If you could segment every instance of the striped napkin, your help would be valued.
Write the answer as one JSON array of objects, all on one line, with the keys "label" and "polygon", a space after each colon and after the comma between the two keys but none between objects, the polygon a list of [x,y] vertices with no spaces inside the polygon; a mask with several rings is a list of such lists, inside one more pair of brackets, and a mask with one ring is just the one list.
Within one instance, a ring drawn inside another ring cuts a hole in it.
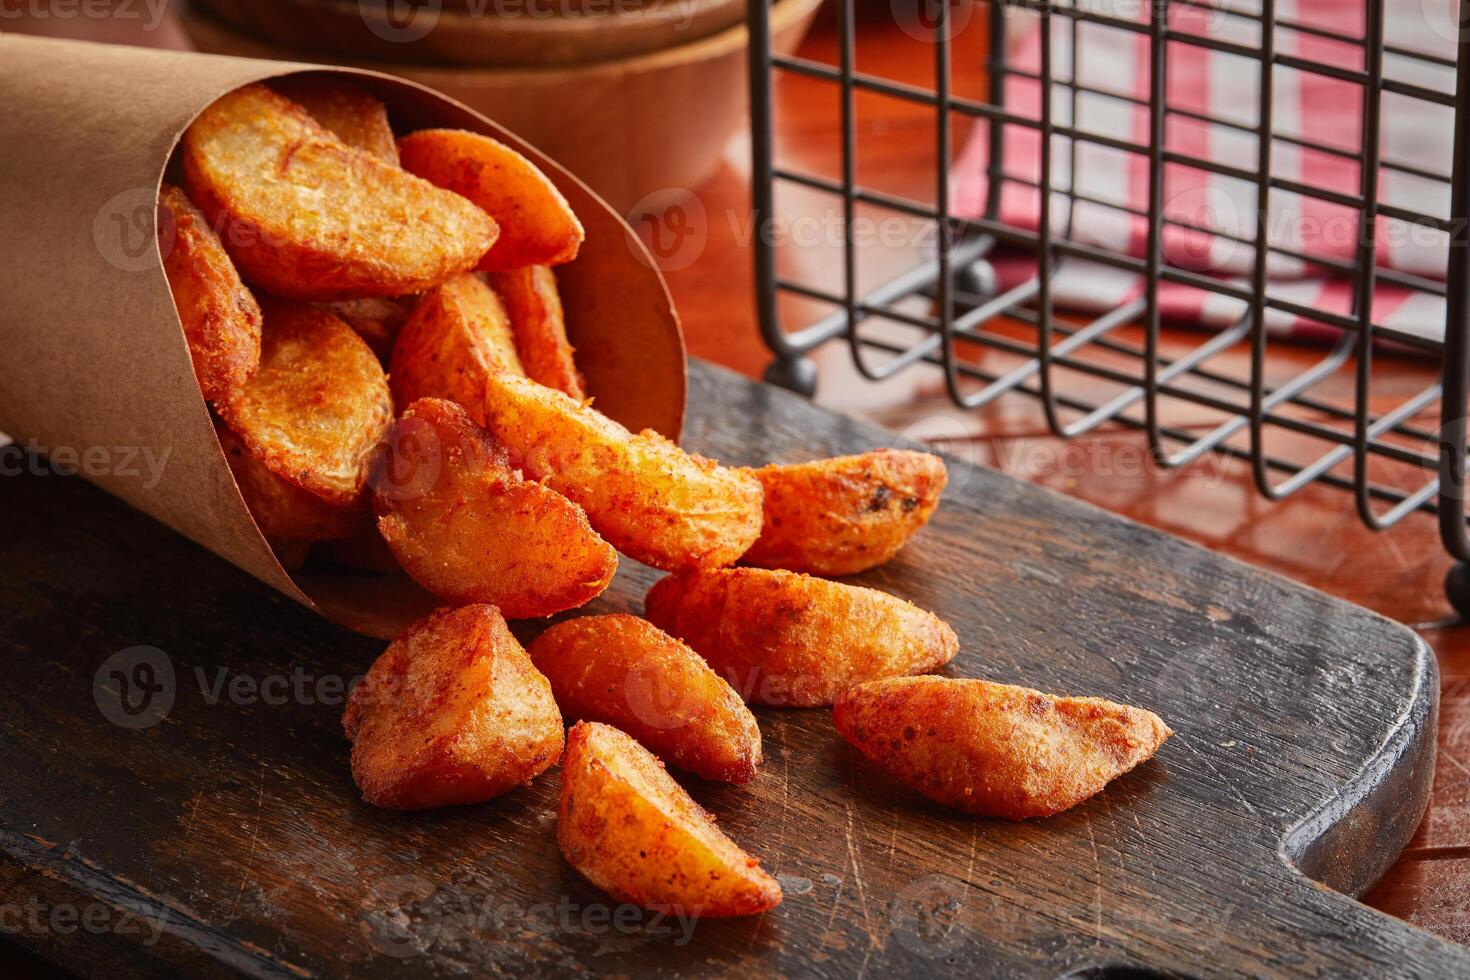
[{"label": "striped napkin", "polygon": [[[1117,95],[1078,94],[1053,84],[1053,119],[1084,131],[1142,143],[1148,142],[1149,35],[1081,21],[1074,41],[1069,17],[1052,16],[1052,77]],[[1363,89],[1349,81],[1278,65],[1273,77],[1273,176],[1341,194],[1358,195]],[[1256,167],[1256,137],[1227,124],[1254,126],[1258,118],[1260,66],[1252,59],[1176,41],[1168,48],[1167,105],[1175,111],[1166,125],[1166,148],[1251,171]],[[1147,217],[1120,209],[1148,210],[1148,163],[1146,157],[1081,140],[1067,138],[1053,137],[1052,233],[1118,254],[1144,258],[1148,231]],[[1165,215],[1203,230],[1164,225],[1161,244],[1165,263],[1249,287],[1258,209],[1254,184],[1171,163],[1165,167]],[[1353,312],[1351,280],[1320,264],[1322,260],[1355,261],[1359,223],[1354,209],[1307,194],[1273,189],[1267,218],[1270,242],[1300,254],[1269,254],[1267,295],[1347,316]],[[1387,91],[1382,101],[1379,197],[1385,203],[1443,219],[1449,212],[1454,117],[1451,107]],[[1454,68],[1406,55],[1420,52],[1454,63],[1458,0],[1386,0],[1384,77],[1443,92],[1454,92]],[[1363,36],[1365,0],[1276,0],[1276,51],[1333,67],[1363,69],[1364,48],[1323,34]],[[1143,295],[1143,276],[1085,260],[1065,258],[1053,279],[1052,298],[1059,310],[1099,314]],[[1443,231],[1379,215],[1376,258],[1379,268],[1439,282],[1445,277],[1448,235]],[[1444,298],[1407,285],[1379,282],[1372,302],[1375,324],[1436,341],[1444,336]],[[1160,312],[1166,321],[1223,329],[1248,314],[1244,301],[1167,281],[1159,289]],[[1171,28],[1259,48],[1261,24],[1218,8],[1251,13],[1250,3],[1217,2],[1214,7],[1169,3]],[[959,216],[981,215],[987,199],[987,132],[977,124],[952,170],[952,208]],[[1035,182],[1039,177],[1040,134],[1013,124],[1004,133],[1003,173]],[[1003,180],[999,204],[1001,221],[1034,231],[1039,225],[1039,189]],[[1267,327],[1275,336],[1336,338],[1336,328],[1285,311],[1267,310]],[[1020,284],[1036,274],[1032,254],[1004,248],[992,257],[1001,289]],[[1015,76],[1007,79],[1006,108],[1029,118],[1040,118],[1040,82]],[[1041,32],[1034,22],[1009,53],[1015,67],[1036,73],[1041,61]],[[1149,2],[1075,0],[1076,7],[1146,23]],[[1348,157],[1294,143],[1297,139],[1348,152]],[[1007,16],[1037,19],[1030,11],[1011,11]]]}]

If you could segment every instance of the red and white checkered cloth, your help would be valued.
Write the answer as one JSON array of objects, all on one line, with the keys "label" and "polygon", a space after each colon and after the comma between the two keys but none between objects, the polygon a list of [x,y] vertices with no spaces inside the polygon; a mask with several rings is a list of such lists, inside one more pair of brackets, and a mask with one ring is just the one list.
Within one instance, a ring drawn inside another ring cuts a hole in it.
[{"label": "red and white checkered cloth", "polygon": [[[1272,172],[1275,176],[1355,196],[1359,193],[1357,160],[1294,145],[1293,136],[1357,154],[1362,120],[1362,88],[1351,82],[1280,66],[1274,72]],[[1144,257],[1149,224],[1143,216],[1085,201],[1072,202],[1058,189],[1073,186],[1082,196],[1147,211],[1149,162],[1142,155],[1078,141],[1074,175],[1071,139],[1056,135],[1053,147],[1053,232],[1073,240],[1134,257]],[[1259,66],[1255,60],[1171,41],[1166,75],[1168,107],[1249,126],[1258,120]],[[1073,70],[1081,85],[1148,101],[1150,36],[1084,22],[1079,24],[1074,58],[1069,18],[1052,17],[1052,76],[1065,80]],[[1251,241],[1257,230],[1255,185],[1172,163],[1165,168],[1164,206],[1168,217]],[[1358,238],[1356,212],[1318,198],[1273,189],[1268,217],[1270,242],[1310,256],[1354,262]],[[1385,92],[1381,120],[1381,158],[1447,176],[1452,166],[1453,109],[1406,96]],[[1142,276],[1068,257],[1053,280],[1052,298],[1058,308],[1087,314],[1108,311],[1143,294]],[[1454,59],[1458,0],[1387,0],[1386,39],[1390,46]],[[1211,234],[1165,224],[1161,241],[1165,263],[1249,286],[1253,247]],[[1352,314],[1352,287],[1346,278],[1294,257],[1273,252],[1268,258],[1269,296],[1344,315]],[[1448,252],[1445,232],[1380,216],[1376,228],[1378,266],[1442,281]],[[1145,105],[1080,93],[1074,122],[1069,90],[1053,85],[1053,119],[1087,131],[1147,144],[1149,123]],[[1167,148],[1252,171],[1257,164],[1254,135],[1172,114],[1165,129]],[[1444,298],[1380,281],[1373,302],[1375,323],[1429,339],[1443,337]],[[1167,321],[1219,328],[1235,324],[1248,309],[1240,300],[1177,284],[1160,284],[1160,312]],[[1449,215],[1449,183],[1383,167],[1378,180],[1380,201],[1437,217]],[[1363,34],[1365,0],[1276,0],[1277,18],[1357,37]],[[987,132],[977,124],[952,171],[952,208],[959,215],[982,215],[986,200]],[[1170,4],[1171,27],[1259,47],[1259,23],[1184,3]],[[1363,47],[1280,27],[1274,37],[1278,52],[1344,68],[1363,68]],[[1040,134],[1025,126],[1006,127],[1003,172],[1034,181],[1039,178]],[[1384,56],[1385,77],[1453,93],[1454,70],[1390,52]],[[1001,191],[1000,219],[1033,231],[1039,226],[1039,190],[1006,180]],[[1335,328],[1270,309],[1266,324],[1274,334],[1298,337],[1336,337]],[[1007,78],[1006,107],[1029,118],[1040,118],[1040,84],[1027,78]],[[1023,282],[1036,272],[1032,254],[1002,250],[994,259],[1002,289]],[[1079,7],[1144,23],[1150,3],[1127,0],[1076,0]],[[1023,69],[1040,70],[1040,30],[1033,24],[1009,56]]]}]

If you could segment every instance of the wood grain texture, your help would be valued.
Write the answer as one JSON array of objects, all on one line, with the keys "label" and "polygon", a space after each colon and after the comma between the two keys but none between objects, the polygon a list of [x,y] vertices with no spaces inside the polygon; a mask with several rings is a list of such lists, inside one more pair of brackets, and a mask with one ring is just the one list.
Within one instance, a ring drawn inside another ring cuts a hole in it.
[{"label": "wood grain texture", "polygon": [[[1254,494],[1247,467],[1174,473],[1143,470],[1071,474],[1029,465],[1031,449],[1055,449],[1034,401],[1004,398],[980,415],[966,416],[973,444],[946,443],[953,450],[1290,577],[1405,622],[1443,620],[1449,613],[1439,584],[1447,567],[1431,517],[1412,517],[1390,534],[1374,535],[1357,524],[1349,499],[1334,489],[1310,489],[1284,503],[1269,504]],[[704,221],[698,257],[692,261],[674,222],[647,218],[638,227],[663,262],[693,353],[758,377],[770,359],[756,332],[748,240],[748,148],[738,140],[727,149],[724,165],[696,191]],[[1444,930],[1470,893],[1470,863],[1436,858],[1470,846],[1470,686],[1454,682],[1470,675],[1470,626],[1455,625],[1424,632],[1440,661],[1443,687],[1438,768],[1429,813],[1397,867],[1363,900],[1430,930]],[[893,100],[868,99],[858,120],[864,181],[921,199],[932,194],[932,115]],[[801,168],[834,176],[838,171],[837,100],[834,88],[790,76],[776,88],[778,136],[785,160]],[[859,5],[859,67],[921,86],[932,81],[932,46],[895,28],[884,5]],[[166,47],[188,46],[171,9],[156,28],[147,17],[62,18],[25,13],[5,23],[5,30]],[[939,390],[902,393],[913,405],[882,408],[888,386],[851,385],[827,371],[819,398],[852,406],[902,429],[918,414],[941,415],[948,408]],[[986,17],[972,15],[955,39],[952,86],[956,94],[983,98]],[[1378,357],[1374,392],[1388,395],[1390,406],[1434,379],[1433,365],[1421,359]],[[791,252],[782,272],[822,286],[841,281],[841,253],[836,244],[824,241]],[[912,264],[916,250],[872,248],[861,252],[865,282],[877,281]],[[1270,363],[1286,374],[1316,363],[1323,351],[1311,345],[1272,343]],[[801,51],[801,56],[836,62],[836,37],[829,4]],[[789,213],[827,215],[840,208],[839,200],[796,191],[780,202]],[[1208,424],[1190,407],[1166,401],[1162,406],[1164,424]],[[1196,346],[1207,335],[1187,330],[1165,329],[1164,353]],[[788,305],[793,324],[825,309],[798,299]],[[1237,374],[1246,355],[1232,352],[1219,364],[1223,371]],[[1352,384],[1350,371],[1328,380],[1338,396]],[[1470,943],[1470,929],[1441,934]]]},{"label": "wood grain texture", "polygon": [[[1470,953],[1396,921],[1299,875],[1288,860],[1347,890],[1366,888],[1392,860],[1420,818],[1432,765],[1435,664],[1415,634],[1367,612],[994,472],[958,464],[935,522],[890,564],[857,578],[938,611],[956,627],[964,645],[950,672],[1138,703],[1158,710],[1178,731],[1159,756],[1084,805],[1049,821],[1008,824],[947,813],[877,774],[834,733],[826,710],[759,711],[768,762],[745,788],[690,782],[693,794],[786,885],[786,904],[759,919],[683,925],[618,910],[562,863],[554,844],[555,775],[482,806],[405,816],[363,806],[349,778],[336,684],[365,670],[382,645],[341,631],[77,480],[53,476],[0,479],[0,646],[13,668],[0,679],[0,724],[9,750],[0,761],[1,907],[41,900],[135,910],[163,925],[161,938],[21,929],[16,942],[77,969],[132,974],[165,967],[265,976],[511,973],[798,974],[1066,975],[1085,968],[1128,965],[1188,973],[1465,973]],[[686,443],[733,463],[802,459],[893,444],[891,434],[696,364]],[[171,711],[152,727],[124,728],[105,719],[93,680],[114,653],[141,644],[163,651],[175,682]],[[611,591],[586,611],[636,611],[655,573],[628,562]],[[302,694],[265,683],[257,700],[240,679],[302,678]]]}]

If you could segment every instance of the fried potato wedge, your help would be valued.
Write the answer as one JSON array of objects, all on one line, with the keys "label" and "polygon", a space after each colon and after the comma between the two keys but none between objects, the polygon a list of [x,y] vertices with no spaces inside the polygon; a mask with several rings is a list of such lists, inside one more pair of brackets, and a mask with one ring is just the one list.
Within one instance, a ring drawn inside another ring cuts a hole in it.
[{"label": "fried potato wedge", "polygon": [[496,222],[464,198],[439,188],[338,139],[303,109],[265,86],[254,83],[219,98],[196,119],[182,138],[185,184],[190,196],[209,218],[245,280],[279,296],[313,300],[332,300],[368,296],[397,296],[421,291],[476,265],[496,240]]},{"label": "fried potato wedge", "polygon": [[538,669],[549,679],[559,707],[566,718],[608,723],[631,735],[665,762],[708,779],[736,783],[750,782],[761,759],[760,733],[756,720],[734,690],[687,646],[638,617],[622,614],[577,618],[551,627],[527,648]]},{"label": "fried potato wedge", "polygon": [[388,373],[395,400],[400,411],[421,398],[444,398],[470,407],[484,400],[487,376],[502,372],[524,375],[507,311],[494,291],[475,275],[465,274],[454,277],[422,296],[395,343]]},{"label": "fried potato wedge", "polygon": [[1090,697],[1057,697],[1031,689],[974,679],[911,677],[876,681],[852,688],[835,704],[833,720],[841,735],[882,770],[932,800],[963,811],[1017,820],[1054,815],[1098,793],[1109,782],[1152,756],[1173,732],[1151,711]]},{"label": "fried potato wedge", "polygon": [[879,591],[780,570],[750,568],[694,569],[656,582],[645,598],[645,613],[652,623],[688,644],[749,703],[801,707],[833,704],[848,688],[866,681],[933,670],[953,659],[959,647],[954,631],[937,617],[900,598]]},{"label": "fried potato wedge", "polygon": [[776,907],[783,899],[779,883],[716,827],[713,819],[671,778],[657,759],[628,735],[609,725],[581,721],[568,734],[556,836],[563,856],[578,872],[619,901],[689,916],[716,917],[756,914]]},{"label": "fried potato wedge", "polygon": [[323,304],[328,311],[349,325],[368,345],[384,366],[388,364],[396,338],[412,312],[415,297],[367,297]]},{"label": "fried potato wedge", "polygon": [[640,562],[666,570],[729,564],[739,558],[757,538],[762,521],[762,489],[755,477],[682,450],[652,430],[633,435],[623,426],[563,393],[523,378],[502,374],[488,378],[482,408],[486,428],[532,479],[542,480],[584,508],[593,527],[618,550]]},{"label": "fried potato wedge", "polygon": [[165,272],[188,344],[197,380],[204,397],[211,402],[221,399],[253,376],[259,366],[262,316],[258,303],[245,285],[208,222],[180,188],[165,184],[159,198],[158,238]]},{"label": "fried potato wedge", "polygon": [[373,500],[380,533],[398,561],[413,579],[434,594],[453,603],[491,602],[510,618],[540,617],[584,604],[606,589],[617,568],[616,552],[594,532],[581,508],[545,485],[524,480],[509,464],[506,452],[493,444],[458,404],[436,399],[415,401],[396,424],[373,477]]},{"label": "fried potato wedge", "polygon": [[345,323],[320,308],[274,299],[266,301],[261,364],[258,374],[217,406],[221,417],[254,457],[274,474],[332,504],[349,506],[358,500],[365,484],[367,465],[392,421],[392,403],[386,377],[370,349]]},{"label": "fried potato wedge", "polygon": [[386,106],[366,90],[338,77],[323,75],[299,75],[274,80],[269,84],[272,89],[305,109],[313,119],[346,144],[396,166],[398,162],[396,139],[390,125]]},{"label": "fried potato wedge", "polygon": [[307,491],[280,477],[258,459],[240,439],[225,426],[217,425],[217,434],[228,463],[245,502],[261,532],[272,541],[305,543],[348,538],[372,526],[365,498],[358,498],[346,505],[330,502]]},{"label": "fried potato wedge", "polygon": [[534,265],[508,272],[490,273],[490,284],[501,298],[508,314],[525,374],[533,380],[580,400],[586,397],[584,380],[576,367],[573,349],[567,339],[563,310],[553,270],[545,265]]},{"label": "fried potato wedge", "polygon": [[765,491],[764,523],[760,537],[741,559],[745,564],[825,575],[855,574],[886,562],[931,518],[947,480],[946,466],[938,456],[921,452],[881,449],[869,453],[790,465],[770,465],[753,471]]},{"label": "fried potato wedge", "polygon": [[343,717],[344,732],[352,744],[352,774],[367,803],[388,809],[409,810],[481,802],[526,783],[558,761],[564,744],[563,724],[547,681],[538,673],[494,606],[477,605],[439,610],[406,628],[374,663],[350,696]]},{"label": "fried potato wedge", "polygon": [[586,232],[565,198],[545,174],[518,152],[491,138],[461,130],[438,129],[417,131],[399,140],[400,163],[405,170],[468,199],[492,217],[500,226],[500,236],[478,266],[484,271],[503,271],[531,265],[557,265],[575,259]]}]

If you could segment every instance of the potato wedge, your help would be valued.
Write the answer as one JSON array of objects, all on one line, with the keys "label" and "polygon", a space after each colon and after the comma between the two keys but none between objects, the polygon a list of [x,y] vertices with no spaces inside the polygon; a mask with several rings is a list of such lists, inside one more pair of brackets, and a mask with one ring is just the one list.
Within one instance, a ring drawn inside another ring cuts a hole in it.
[{"label": "potato wedge", "polygon": [[502,271],[533,265],[556,265],[574,260],[586,235],[582,225],[559,190],[533,163],[511,148],[491,138],[461,130],[438,129],[417,131],[398,140],[402,168],[440,187],[464,196],[492,217],[500,225],[500,237],[483,257],[478,268],[487,271]]},{"label": "potato wedge", "polygon": [[689,916],[715,917],[756,914],[776,907],[782,900],[780,885],[756,861],[717,829],[712,818],[672,779],[656,758],[625,733],[605,724],[581,721],[568,734],[556,835],[563,855],[574,868],[617,900]]},{"label": "potato wedge", "polygon": [[509,464],[506,452],[493,444],[458,404],[427,398],[412,404],[395,426],[372,482],[379,531],[400,564],[421,586],[452,603],[492,603],[510,618],[540,617],[584,604],[607,588],[617,568],[616,552],[594,532],[581,508],[544,485],[524,480]]},{"label": "potato wedge", "polygon": [[238,89],[218,99],[196,119],[183,136],[184,182],[191,198],[208,217],[245,280],[283,297],[316,300],[403,295],[421,291],[476,265],[496,239],[496,222],[461,196],[440,189],[339,140],[298,105],[258,83]]},{"label": "potato wedge", "polygon": [[551,627],[527,648],[538,669],[549,679],[559,707],[566,718],[608,723],[631,735],[665,762],[707,779],[738,783],[750,782],[761,759],[760,733],[756,720],[734,690],[687,646],[638,617],[622,614],[577,618]]},{"label": "potato wedge", "polygon": [[344,732],[352,744],[352,774],[367,803],[388,809],[409,810],[481,802],[528,782],[558,761],[564,744],[563,724],[547,681],[536,670],[495,607],[478,605],[439,610],[405,629],[376,661],[350,695],[343,717]]},{"label": "potato wedge", "polygon": [[421,398],[443,398],[468,406],[483,401],[487,376],[502,372],[524,375],[507,312],[494,291],[476,276],[463,273],[424,294],[395,342],[389,369],[390,382],[399,411]]},{"label": "potato wedge", "polygon": [[1018,820],[1060,813],[1099,792],[1108,782],[1152,756],[1172,732],[1158,716],[1146,710],[1091,697],[1057,697],[1030,689],[980,680],[931,677],[884,679],[852,688],[835,704],[833,720],[841,735],[881,769],[932,800],[963,811]]},{"label": "potato wedge", "polygon": [[364,487],[368,463],[392,420],[392,401],[384,371],[368,347],[345,323],[320,308],[279,300],[268,300],[264,307],[265,321],[260,371],[217,406],[220,416],[256,458],[274,474],[330,503],[345,507],[357,501]]},{"label": "potato wedge", "polygon": [[185,335],[199,386],[206,400],[217,401],[252,377],[259,366],[262,316],[258,303],[243,282],[208,222],[180,188],[165,183],[159,197],[158,237],[164,268]]},{"label": "potato wedge", "polygon": [[865,681],[933,670],[953,659],[959,646],[954,631],[939,618],[899,598],[876,590],[839,583],[791,572],[753,568],[695,569],[657,582],[644,599],[647,619],[694,649],[750,703],[801,707],[831,704],[849,688]]},{"label": "potato wedge", "polygon": [[271,81],[270,88],[305,109],[313,119],[346,144],[396,166],[398,162],[396,139],[390,125],[386,106],[366,90],[339,77],[327,75],[298,75]]},{"label": "potato wedge", "polygon": [[666,570],[728,564],[739,558],[757,538],[762,521],[762,493],[759,481],[749,474],[685,452],[652,430],[635,435],[591,407],[528,379],[502,374],[488,378],[482,410],[486,428],[532,479],[542,480],[583,507],[594,528],[618,550],[643,563]]},{"label": "potato wedge", "polygon": [[305,543],[347,538],[371,527],[371,515],[364,498],[360,497],[346,505],[330,502],[307,491],[280,477],[260,461],[238,437],[223,425],[217,425],[217,434],[227,461],[245,502],[262,534],[273,541]]},{"label": "potato wedge", "polygon": [[578,400],[586,398],[585,383],[575,364],[572,348],[567,339],[563,310],[553,270],[542,264],[506,272],[491,273],[489,281],[504,303],[513,330],[518,351],[527,376],[544,385],[561,391]]},{"label": "potato wedge", "polygon": [[886,562],[931,518],[947,480],[946,466],[938,456],[921,452],[882,449],[867,453],[791,465],[770,465],[753,471],[765,491],[764,522],[760,538],[742,558],[742,563],[829,576],[855,574]]},{"label": "potato wedge", "polygon": [[363,339],[385,367],[389,362],[394,342],[413,310],[415,297],[367,297],[324,304],[325,309],[345,322]]}]

